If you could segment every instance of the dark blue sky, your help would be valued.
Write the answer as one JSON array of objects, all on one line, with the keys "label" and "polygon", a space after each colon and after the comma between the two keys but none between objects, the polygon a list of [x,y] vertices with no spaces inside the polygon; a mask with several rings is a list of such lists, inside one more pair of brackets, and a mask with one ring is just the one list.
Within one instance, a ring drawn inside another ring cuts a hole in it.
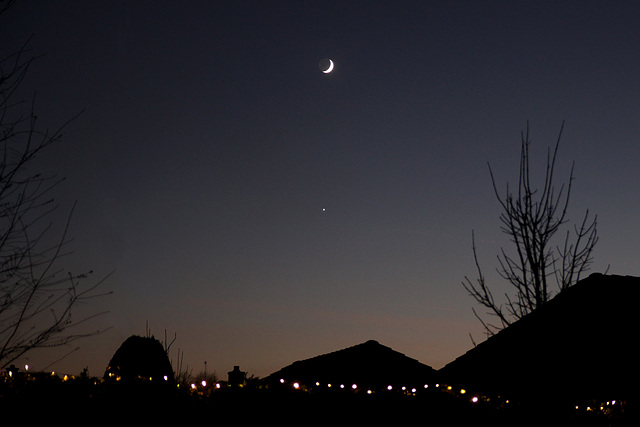
[{"label": "dark blue sky", "polygon": [[[116,270],[105,286],[115,293],[95,306],[111,312],[96,323],[113,329],[81,343],[81,349],[51,367],[76,373],[88,365],[91,375],[101,375],[115,349],[131,334],[144,334],[146,322],[156,336],[175,333],[186,362],[196,372],[206,366],[224,376],[234,365],[262,377],[294,361],[374,339],[437,369],[472,347],[468,333],[481,340],[481,328],[470,310],[474,303],[461,286],[464,276],[475,274],[470,235],[475,230],[484,270],[501,287],[493,271],[498,250],[510,242],[499,232],[499,206],[493,195],[487,165],[490,161],[500,185],[517,178],[521,131],[530,123],[535,161],[542,162],[565,120],[557,179],[566,179],[571,161],[576,160],[572,218],[579,219],[586,208],[598,215],[600,238],[592,270],[640,276],[638,261],[640,175],[635,171],[640,154],[640,47],[637,26],[640,21],[640,4],[630,1],[418,1],[414,2],[350,1],[34,1],[22,0],[1,19],[0,32],[4,51],[32,36],[31,46],[39,58],[24,83],[25,95],[37,91],[37,109],[43,125],[54,127],[81,110],[86,110],[65,132],[64,143],[47,155],[45,167],[68,178],[58,195],[64,209],[79,201],[72,229],[76,251],[64,267],[76,270],[94,269],[97,278]],[[321,74],[317,62],[327,56],[336,62],[334,73]],[[35,369],[46,366],[55,356],[33,355],[29,361]]]}]

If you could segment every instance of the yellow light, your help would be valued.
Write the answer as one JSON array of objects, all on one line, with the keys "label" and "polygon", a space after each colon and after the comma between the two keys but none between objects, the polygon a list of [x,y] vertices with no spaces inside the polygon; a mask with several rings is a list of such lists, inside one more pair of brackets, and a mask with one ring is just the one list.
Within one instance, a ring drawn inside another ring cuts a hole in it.
[{"label": "yellow light", "polygon": [[447,389],[448,390],[452,390],[452,386],[448,386]]},{"label": "yellow light", "polygon": [[424,386],[425,389],[429,387],[428,383],[427,385],[426,383]]},{"label": "yellow light", "polygon": [[367,390],[367,394],[372,394],[372,391],[371,390]]},{"label": "yellow light", "polygon": [[460,392],[461,394],[465,394],[466,392],[466,390],[465,389],[461,389]]},{"label": "yellow light", "polygon": [[216,383],[215,386],[218,390],[219,389],[221,388],[221,384],[220,383]]},{"label": "yellow light", "polygon": [[166,381],[168,381],[168,377],[166,374],[164,377],[165,382]]},{"label": "yellow light", "polygon": [[285,380],[284,379],[280,379],[280,383],[284,384]]},{"label": "yellow light", "polygon": [[27,364],[25,364],[25,370],[28,371],[29,369],[29,365]]},{"label": "yellow light", "polygon": [[191,386],[192,389],[196,389],[196,384],[194,383],[192,383]]}]

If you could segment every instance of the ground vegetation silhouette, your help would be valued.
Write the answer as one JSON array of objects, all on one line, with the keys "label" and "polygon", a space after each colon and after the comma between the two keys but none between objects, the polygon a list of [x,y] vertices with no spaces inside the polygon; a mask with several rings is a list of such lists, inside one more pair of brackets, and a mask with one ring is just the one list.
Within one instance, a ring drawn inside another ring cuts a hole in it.
[{"label": "ground vegetation silhouette", "polygon": [[153,337],[144,337],[133,335],[123,342],[123,343],[114,354],[107,367],[104,376],[105,380],[121,381],[126,382],[139,381],[155,381],[171,383],[175,382],[174,372],[166,351],[162,344]]},{"label": "ground vegetation silhouette", "polygon": [[563,127],[563,123],[554,146],[548,148],[546,166],[541,186],[537,187],[532,177],[529,151],[531,144],[528,122],[525,131],[521,133],[521,146],[519,172],[516,189],[512,189],[508,183],[504,195],[499,191],[491,165],[489,171],[494,192],[501,207],[501,231],[507,235],[512,245],[512,250],[502,249],[497,257],[499,265],[497,270],[501,278],[505,279],[511,292],[506,292],[503,299],[496,298],[480,267],[475,239],[472,232],[472,246],[477,274],[475,281],[466,276],[462,283],[465,289],[486,312],[488,320],[484,318],[474,309],[474,313],[482,324],[487,335],[491,336],[544,304],[557,293],[575,284],[590,267],[594,248],[598,240],[597,218],[586,211],[580,222],[569,227],[568,210],[574,176],[574,165],[570,170],[567,182],[555,187],[555,167]]},{"label": "ground vegetation silhouette", "polygon": [[[31,55],[28,42],[14,51],[1,53],[0,62],[0,367],[6,367],[32,349],[66,345],[75,340],[101,332],[96,330],[86,331],[81,327],[99,313],[78,316],[75,309],[83,302],[101,295],[97,290],[102,281],[86,286],[88,273],[75,274],[62,271],[60,260],[70,253],[69,222],[73,211],[72,207],[59,231],[52,224],[58,207],[53,198],[53,192],[64,179],[39,173],[38,161],[42,152],[55,146],[61,139],[65,124],[52,131],[40,128],[33,101],[15,99],[26,74],[37,58]],[[0,1],[0,18],[6,18],[11,12],[10,7],[13,1]]]}]

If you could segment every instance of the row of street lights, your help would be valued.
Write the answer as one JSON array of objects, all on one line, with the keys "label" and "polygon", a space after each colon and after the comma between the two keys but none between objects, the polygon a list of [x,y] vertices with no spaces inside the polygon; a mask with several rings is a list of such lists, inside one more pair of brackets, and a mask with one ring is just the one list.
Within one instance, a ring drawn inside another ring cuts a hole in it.
[{"label": "row of street lights", "polygon": [[[399,390],[405,394],[410,394],[415,396],[418,392],[418,388],[414,387],[410,388],[405,386],[398,387],[391,385],[387,385],[386,391],[392,391]],[[436,383],[433,388],[443,391],[455,392],[453,387],[449,385],[443,385]],[[338,389],[349,389],[356,391],[360,389],[357,384],[353,383],[350,387],[343,384],[338,385]],[[296,390],[305,390],[309,387],[304,387],[300,382],[292,381],[291,384],[292,388]],[[479,395],[475,395],[470,398],[471,403],[477,403],[481,401],[481,397]],[[467,390],[461,387],[457,394],[461,395],[467,395]],[[374,390],[368,388],[366,391],[367,394],[375,394]],[[325,388],[334,388],[334,384],[327,383]],[[287,381],[282,377],[279,382],[284,385]],[[430,388],[429,384],[424,384],[423,388],[425,390]],[[321,387],[321,383],[316,381],[315,386],[317,387]],[[505,403],[509,403],[508,399]]]}]

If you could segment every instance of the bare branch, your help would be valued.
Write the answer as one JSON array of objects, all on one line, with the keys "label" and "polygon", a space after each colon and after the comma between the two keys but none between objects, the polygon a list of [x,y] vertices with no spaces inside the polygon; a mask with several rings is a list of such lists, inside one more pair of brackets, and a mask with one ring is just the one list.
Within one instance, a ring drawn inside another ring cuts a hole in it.
[{"label": "bare branch", "polygon": [[506,234],[513,245],[514,255],[510,255],[503,247],[498,257],[498,274],[510,285],[514,295],[505,294],[505,302],[500,303],[495,300],[482,274],[478,261],[475,238],[472,232],[472,248],[478,276],[475,282],[466,277],[462,284],[476,302],[487,309],[488,316],[499,318],[500,323],[496,325],[480,320],[487,334],[491,335],[546,303],[554,295],[547,284],[550,277],[554,278],[559,292],[572,286],[591,265],[593,249],[598,240],[596,218],[590,220],[588,210],[581,223],[566,232],[562,247],[553,244],[558,232],[567,222],[568,208],[574,176],[574,165],[571,166],[568,181],[556,190],[554,179],[557,158],[564,121],[553,148],[548,148],[545,174],[541,189],[536,188],[531,179],[529,150],[530,146],[529,125],[521,135],[521,149],[517,191],[513,193],[507,183],[505,196],[501,195],[492,169],[489,164],[489,172],[494,193],[502,209],[499,219],[501,231]]},{"label": "bare branch", "polygon": [[[35,58],[30,54],[27,43],[16,52],[0,59],[0,367],[4,367],[33,349],[65,345],[76,340],[102,331],[83,332],[80,328],[102,313],[90,313],[76,319],[76,308],[82,303],[106,294],[96,292],[102,281],[88,287],[83,284],[88,275],[64,274],[59,262],[69,254],[68,247],[70,243],[69,228],[75,205],[71,210],[58,238],[52,234],[55,229],[50,218],[58,209],[51,192],[65,179],[34,172],[35,161],[41,153],[61,140],[63,130],[75,117],[53,131],[39,129],[35,106],[35,96],[30,103],[12,100]],[[0,14],[13,2],[0,0]]]}]

